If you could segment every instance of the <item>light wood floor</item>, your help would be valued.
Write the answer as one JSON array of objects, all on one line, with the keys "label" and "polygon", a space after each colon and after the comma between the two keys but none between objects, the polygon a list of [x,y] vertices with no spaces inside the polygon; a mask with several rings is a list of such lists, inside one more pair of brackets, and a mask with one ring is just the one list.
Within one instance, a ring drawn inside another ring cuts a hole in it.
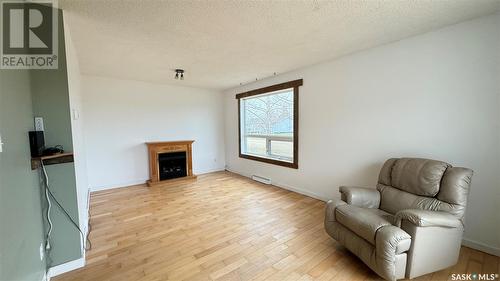
[{"label": "light wood floor", "polygon": [[[93,193],[91,197],[91,218],[92,230],[90,237],[93,247],[87,254],[87,265],[83,268],[60,276],[52,280],[282,280],[372,280],[379,279],[364,264],[329,237],[323,230],[324,205],[321,201],[275,187],[261,184],[228,172],[220,172],[199,176],[197,181],[181,182],[167,186],[156,187],[136,186]],[[418,280],[447,280],[452,273],[476,272],[499,273],[499,258],[463,246],[458,264],[453,268],[418,278]]]}]

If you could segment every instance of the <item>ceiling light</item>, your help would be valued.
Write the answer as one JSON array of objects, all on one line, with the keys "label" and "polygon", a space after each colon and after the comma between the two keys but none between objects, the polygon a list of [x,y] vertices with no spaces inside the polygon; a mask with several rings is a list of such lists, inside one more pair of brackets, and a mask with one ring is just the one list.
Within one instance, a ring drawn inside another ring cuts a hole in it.
[{"label": "ceiling light", "polygon": [[184,70],[182,69],[175,69],[175,77],[173,78],[177,79],[181,78],[179,79],[184,80]]}]

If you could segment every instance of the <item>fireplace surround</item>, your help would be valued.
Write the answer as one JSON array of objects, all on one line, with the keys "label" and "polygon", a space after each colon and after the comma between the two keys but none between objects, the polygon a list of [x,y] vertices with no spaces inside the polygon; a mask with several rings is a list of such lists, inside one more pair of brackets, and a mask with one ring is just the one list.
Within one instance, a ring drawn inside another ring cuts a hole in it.
[{"label": "fireplace surround", "polygon": [[150,175],[150,180],[147,181],[148,186],[152,186],[169,182],[180,179],[192,179],[196,178],[192,171],[192,146],[193,140],[188,140],[186,141],[154,142],[147,142],[146,144],[148,148]]}]

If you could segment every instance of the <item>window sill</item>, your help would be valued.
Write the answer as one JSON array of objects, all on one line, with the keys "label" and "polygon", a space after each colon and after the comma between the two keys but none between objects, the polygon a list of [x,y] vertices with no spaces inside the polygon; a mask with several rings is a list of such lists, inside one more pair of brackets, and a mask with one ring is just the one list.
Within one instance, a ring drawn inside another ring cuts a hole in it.
[{"label": "window sill", "polygon": [[282,161],[284,160],[279,160],[268,158],[261,157],[245,154],[241,154],[240,152],[239,157],[242,158],[266,163],[296,169],[298,169],[298,164],[296,161],[292,162]]}]

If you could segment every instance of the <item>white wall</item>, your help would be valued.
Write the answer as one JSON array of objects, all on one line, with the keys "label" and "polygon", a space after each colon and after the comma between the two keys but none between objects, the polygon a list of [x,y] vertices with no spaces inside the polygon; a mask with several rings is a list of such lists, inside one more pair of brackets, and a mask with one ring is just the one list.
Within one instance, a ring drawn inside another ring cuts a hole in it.
[{"label": "white wall", "polygon": [[[69,103],[71,114],[71,127],[73,147],[77,199],[80,229],[87,234],[88,226],[88,209],[89,211],[88,200],[89,190],[87,169],[86,154],[83,127],[82,99],[81,92],[81,76],[75,48],[71,36],[71,32],[67,22],[67,14],[63,11],[63,17],[65,45],[67,72]],[[84,245],[87,242],[83,241]]]},{"label": "white wall", "polygon": [[[332,61],[284,74],[234,89],[225,92],[226,162],[228,169],[246,175],[254,174],[271,178],[274,184],[293,189],[324,199],[338,196],[338,185],[375,186],[379,170],[384,160],[391,157],[412,156],[444,160],[456,166],[470,167],[475,171],[466,220],[466,242],[478,248],[486,246],[490,252],[500,253],[499,207],[500,195],[500,181],[499,84],[500,16],[496,15],[456,25],[380,47],[361,52]],[[238,158],[237,119],[237,93],[299,78],[304,78],[304,85],[300,87],[299,154],[299,170]]]},{"label": "white wall", "polygon": [[83,89],[83,112],[85,116],[84,130],[87,147],[87,154],[89,181],[92,190],[96,190],[143,183],[149,178],[148,156],[145,142],[156,141],[194,140],[193,148],[193,173],[200,174],[224,169],[225,162],[224,149],[224,115],[222,94],[216,91],[194,88],[155,84],[126,80],[122,80],[84,75],[82,81]]}]

